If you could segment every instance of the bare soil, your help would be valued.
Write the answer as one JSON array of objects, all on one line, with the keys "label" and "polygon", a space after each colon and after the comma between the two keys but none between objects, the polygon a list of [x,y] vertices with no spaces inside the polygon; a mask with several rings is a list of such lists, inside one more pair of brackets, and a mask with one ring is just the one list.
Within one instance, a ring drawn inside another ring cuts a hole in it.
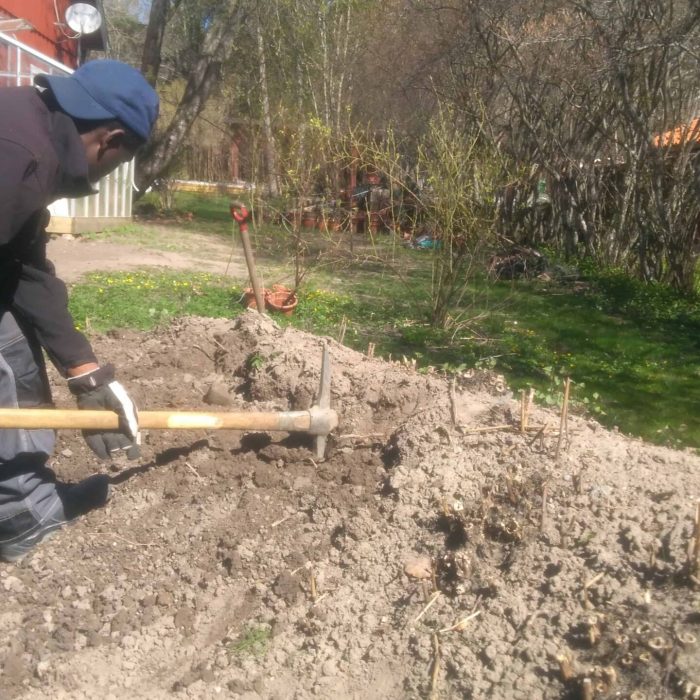
[{"label": "bare soil", "polygon": [[75,282],[88,273],[94,271],[126,271],[150,267],[166,270],[209,272],[241,279],[247,277],[242,252],[223,241],[174,227],[151,225],[152,239],[151,245],[144,245],[111,241],[87,240],[78,236],[52,236],[47,247],[47,255],[56,265],[59,276],[67,283]]},{"label": "bare soil", "polygon": [[[98,465],[77,433],[61,432],[53,467],[62,480],[75,481],[99,469],[113,476],[112,502],[55,536],[19,565],[0,565],[0,698],[213,698],[458,698],[535,699],[695,697],[700,679],[700,589],[692,570],[693,516],[700,489],[700,456],[655,446],[605,430],[593,420],[571,415],[557,455],[559,414],[535,406],[528,423],[546,429],[519,432],[520,408],[500,377],[481,372],[464,373],[457,382],[359,354],[329,339],[332,368],[332,400],[341,420],[324,461],[314,460],[308,436],[222,432],[150,431],[145,436],[141,462]],[[188,318],[156,333],[115,333],[93,339],[99,357],[120,367],[120,377],[142,409],[251,410],[308,409],[319,381],[322,339],[291,329],[249,310],[237,321]],[[72,406],[63,383],[54,376],[56,404]]]}]

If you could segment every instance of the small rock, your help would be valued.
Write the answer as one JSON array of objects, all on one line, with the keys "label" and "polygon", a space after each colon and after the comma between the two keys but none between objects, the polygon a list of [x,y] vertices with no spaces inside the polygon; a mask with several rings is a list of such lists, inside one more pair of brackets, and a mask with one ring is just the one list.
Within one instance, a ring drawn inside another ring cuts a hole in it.
[{"label": "small rock", "polygon": [[60,454],[64,457],[69,458],[73,456],[73,451],[68,448],[62,450]]},{"label": "small rock", "polygon": [[430,558],[424,555],[420,555],[416,556],[412,556],[405,561],[404,568],[404,572],[410,577],[418,579],[429,579],[432,575],[432,562]]},{"label": "small rock", "polygon": [[310,477],[304,476],[300,476],[295,478],[292,486],[293,490],[304,490],[308,489],[312,487],[313,483]]},{"label": "small rock", "polygon": [[207,683],[211,683],[215,681],[215,676],[214,672],[210,669],[206,669],[201,672],[200,678],[203,682]]},{"label": "small rock", "polygon": [[156,601],[158,606],[167,607],[171,607],[174,603],[174,597],[172,593],[167,591],[160,591],[157,595]]},{"label": "small rock", "polygon": [[232,406],[232,400],[230,396],[228,386],[221,382],[214,382],[209,388],[203,398],[204,402],[211,405],[228,406]]},{"label": "small rock", "polygon": [[236,549],[237,554],[244,560],[250,560],[254,558],[254,553],[249,549],[243,545],[239,545]]},{"label": "small rock", "polygon": [[24,589],[24,585],[21,580],[17,577],[9,575],[5,578],[3,582],[3,586],[6,591],[13,593],[19,593]]},{"label": "small rock", "polygon": [[195,619],[194,617],[194,613],[191,608],[184,607],[177,611],[174,617],[174,623],[176,627],[182,630],[184,634],[189,634],[193,632]]},{"label": "small rock", "polygon": [[330,659],[323,663],[322,668],[322,672],[323,676],[333,677],[333,676],[337,675],[338,670],[336,660]]},{"label": "small rock", "polygon": [[49,661],[41,661],[37,664],[36,671],[36,676],[40,679],[45,678],[46,674],[50,667]]},{"label": "small rock", "polygon": [[278,596],[283,599],[289,604],[295,603],[301,593],[301,590],[298,579],[290,573],[285,571],[280,574],[273,585],[273,592]]}]

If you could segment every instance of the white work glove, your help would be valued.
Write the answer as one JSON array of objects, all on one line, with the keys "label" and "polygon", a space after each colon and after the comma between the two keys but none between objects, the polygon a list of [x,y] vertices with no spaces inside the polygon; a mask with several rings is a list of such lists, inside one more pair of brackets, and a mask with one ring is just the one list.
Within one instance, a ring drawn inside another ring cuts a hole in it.
[{"label": "white work glove", "polygon": [[83,436],[87,444],[100,459],[109,459],[119,452],[124,450],[129,459],[134,460],[140,458],[140,434],[138,428],[138,415],[136,406],[120,383],[114,380],[114,366],[107,365],[67,380],[71,393],[75,395],[79,409],[112,410],[118,414],[120,427],[118,431],[83,430]]}]

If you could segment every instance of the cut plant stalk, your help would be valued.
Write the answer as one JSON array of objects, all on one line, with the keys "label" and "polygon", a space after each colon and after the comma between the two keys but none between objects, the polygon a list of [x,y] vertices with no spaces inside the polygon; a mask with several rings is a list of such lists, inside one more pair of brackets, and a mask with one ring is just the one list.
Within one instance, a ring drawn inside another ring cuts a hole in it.
[{"label": "cut plant stalk", "polygon": [[568,419],[568,407],[570,391],[570,378],[567,377],[565,383],[564,390],[564,394],[560,419],[560,428],[555,455],[555,459],[558,460],[560,455],[560,451],[564,435],[566,431],[568,437],[567,425]]},{"label": "cut plant stalk", "polygon": [[695,577],[700,576],[700,501],[697,501],[696,504],[694,517],[693,540],[693,545],[691,559],[691,574]]},{"label": "cut plant stalk", "polygon": [[438,696],[439,681],[439,677],[441,662],[441,648],[438,634],[436,633],[432,634],[433,647],[433,662],[431,676],[431,700],[437,700]]},{"label": "cut plant stalk", "polygon": [[576,675],[573,669],[571,657],[566,653],[562,653],[557,656],[557,661],[559,665],[560,674],[563,681],[567,683],[574,679]]}]

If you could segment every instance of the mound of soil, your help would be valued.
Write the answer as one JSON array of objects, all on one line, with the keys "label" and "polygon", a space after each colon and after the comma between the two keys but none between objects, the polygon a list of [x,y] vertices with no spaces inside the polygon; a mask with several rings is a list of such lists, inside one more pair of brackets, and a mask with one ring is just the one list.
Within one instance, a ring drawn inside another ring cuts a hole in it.
[{"label": "mound of soil", "polygon": [[[154,430],[145,435],[142,462],[97,466],[78,434],[62,432],[53,466],[63,481],[79,480],[99,467],[111,474],[116,488],[110,504],[55,536],[19,565],[0,565],[1,698],[448,698],[691,698],[700,679],[700,607],[692,554],[695,500],[700,493],[700,457],[651,445],[605,430],[592,420],[572,416],[557,452],[559,415],[537,407],[530,413],[530,432],[519,432],[519,406],[498,376],[473,372],[456,382],[364,356],[329,340],[332,367],[332,400],[341,420],[324,461],[314,460],[309,436]],[[309,408],[318,384],[322,341],[249,311],[236,321],[189,318],[158,332],[113,334],[94,340],[99,357],[120,367],[120,376],[142,409],[281,410]],[[72,405],[62,381],[56,380],[56,404]]]}]

